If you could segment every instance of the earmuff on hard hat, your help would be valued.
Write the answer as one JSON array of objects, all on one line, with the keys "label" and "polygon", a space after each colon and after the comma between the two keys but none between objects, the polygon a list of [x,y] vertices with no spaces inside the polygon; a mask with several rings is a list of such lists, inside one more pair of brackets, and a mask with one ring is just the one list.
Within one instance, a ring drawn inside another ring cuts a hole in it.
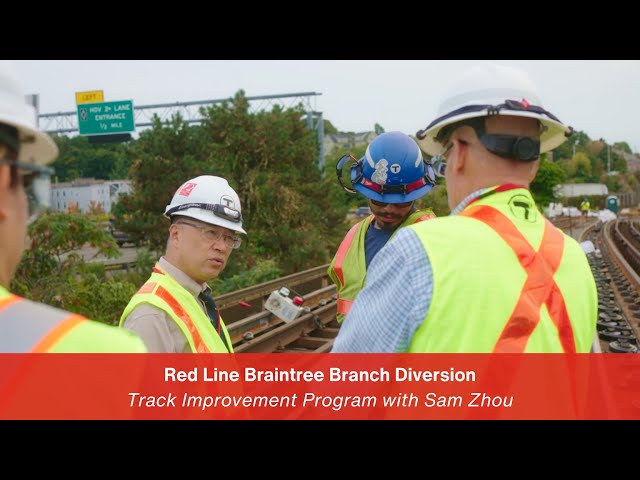
[{"label": "earmuff on hard hat", "polygon": [[[427,194],[435,184],[435,176],[430,163],[424,160],[418,146],[412,138],[402,132],[386,132],[375,138],[367,148],[364,156],[358,160],[352,154],[347,154],[340,158],[336,166],[336,171],[339,183],[347,191],[351,193],[359,192],[369,199],[387,203],[402,203],[415,200]],[[352,187],[347,186],[343,179],[343,168],[350,162],[350,176]]]},{"label": "earmuff on hard hat", "polygon": [[473,128],[479,140],[484,146],[488,150],[494,154],[504,158],[526,162],[536,160],[540,154],[540,141],[534,138],[527,136],[520,136],[504,134],[492,134],[486,133],[485,126],[485,121],[487,117],[480,117],[461,121],[448,125],[440,130],[436,140],[444,145],[453,131],[463,126],[469,126]]}]

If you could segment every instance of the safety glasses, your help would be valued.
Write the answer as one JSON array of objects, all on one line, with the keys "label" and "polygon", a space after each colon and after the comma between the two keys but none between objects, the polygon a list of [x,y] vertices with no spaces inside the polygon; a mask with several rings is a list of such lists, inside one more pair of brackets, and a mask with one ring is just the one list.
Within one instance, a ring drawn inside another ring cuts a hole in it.
[{"label": "safety glasses", "polygon": [[240,247],[242,240],[240,237],[226,234],[220,231],[203,225],[199,225],[185,221],[180,221],[175,223],[175,225],[187,225],[199,230],[201,237],[208,243],[216,243],[223,239],[225,244],[228,248],[237,249]]},{"label": "safety glasses", "polygon": [[33,164],[20,162],[12,159],[2,158],[0,163],[8,165],[12,167],[12,179],[14,174],[22,184],[28,201],[28,211],[30,220],[33,220],[37,215],[50,206],[50,178],[53,172],[52,168]]},{"label": "safety glasses", "polygon": [[398,208],[406,208],[410,206],[414,203],[413,201],[398,203],[389,203],[377,201],[378,200],[369,199],[373,205],[383,208],[389,206],[387,205],[392,205]]},{"label": "safety glasses", "polygon": [[431,164],[433,168],[435,175],[439,177],[445,177],[446,167],[446,158],[450,151],[453,146],[453,142],[450,142],[449,144],[441,154],[434,156],[431,160]]}]

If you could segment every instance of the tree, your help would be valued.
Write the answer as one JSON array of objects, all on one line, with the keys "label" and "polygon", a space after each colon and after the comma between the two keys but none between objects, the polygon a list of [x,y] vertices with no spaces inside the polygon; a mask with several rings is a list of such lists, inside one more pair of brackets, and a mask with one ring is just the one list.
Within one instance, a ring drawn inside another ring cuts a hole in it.
[{"label": "tree", "polygon": [[573,166],[575,172],[575,176],[574,180],[578,183],[583,182],[588,182],[592,180],[592,167],[590,159],[586,153],[582,152],[577,152],[574,158],[569,161]]},{"label": "tree", "polygon": [[133,193],[120,198],[118,213],[122,213],[122,217],[127,217],[128,223],[116,225],[131,236],[133,242],[147,242],[154,251],[161,252],[166,244],[169,222],[163,215],[166,206],[179,186],[190,178],[205,174],[214,174],[200,155],[201,148],[197,145],[196,128],[188,125],[178,113],[164,125],[156,115],[152,120],[152,128],[142,131],[137,142],[130,147],[130,153],[134,159],[129,172]]},{"label": "tree", "polygon": [[323,127],[324,133],[325,135],[334,134],[338,133],[338,129],[328,120],[327,119],[323,119]]},{"label": "tree", "polygon": [[554,187],[562,183],[565,178],[565,174],[561,167],[552,162],[541,159],[537,174],[530,186],[531,191],[534,199],[538,205],[543,206],[555,201]]},{"label": "tree", "polygon": [[85,215],[56,212],[46,212],[30,225],[28,231],[29,246],[25,252],[18,267],[12,283],[12,289],[17,293],[31,299],[71,310],[77,305],[79,296],[76,287],[80,277],[88,268],[81,256],[76,252],[86,244],[98,249],[97,253],[112,258],[118,255],[117,247],[109,232],[100,226],[97,221]]},{"label": "tree", "polygon": [[451,212],[448,203],[448,197],[445,185],[443,180],[440,180],[441,183],[436,185],[426,196],[420,198],[416,203],[417,208],[423,208],[430,207],[438,217],[446,216]]},{"label": "tree", "polygon": [[241,90],[231,102],[212,106],[203,111],[204,119],[198,131],[199,145],[204,148],[202,154],[210,170],[228,179],[240,196],[248,235],[248,249],[239,253],[247,266],[252,266],[259,254],[276,259],[286,274],[329,261],[335,239],[344,235],[341,226],[344,221],[336,198],[326,194],[335,177],[321,175],[317,165],[317,146],[315,132],[309,130],[301,119],[305,113],[302,107],[283,109],[277,105],[271,110],[249,114],[249,103]]},{"label": "tree", "polygon": [[632,154],[632,151],[630,147],[627,142],[617,142],[613,144],[612,148],[614,148],[618,150],[621,150],[626,153],[631,154]]},{"label": "tree", "polygon": [[134,159],[130,173],[134,193],[121,199],[122,209],[130,218],[129,224],[123,228],[133,235],[144,236],[156,250],[161,251],[166,244],[168,221],[161,215],[178,187],[188,179],[205,174],[225,177],[240,196],[244,220],[242,225],[249,234],[223,273],[228,278],[243,270],[254,268],[261,262],[274,259],[285,274],[328,262],[338,241],[344,234],[345,209],[340,205],[339,197],[328,194],[335,186],[335,177],[331,175],[322,176],[318,168],[316,134],[307,128],[302,107],[283,109],[276,105],[271,111],[249,112],[249,103],[242,90],[230,101],[202,109],[203,120],[200,126],[190,127],[177,115],[165,126],[156,117],[151,128],[142,133],[132,149]]},{"label": "tree", "polygon": [[127,171],[130,165],[130,160],[127,154],[127,146],[123,144],[104,144],[94,145],[89,143],[87,137],[83,136],[68,137],[64,136],[56,136],[54,138],[59,148],[60,154],[58,159],[52,164],[58,181],[70,181],[78,178],[115,179],[126,178]]}]

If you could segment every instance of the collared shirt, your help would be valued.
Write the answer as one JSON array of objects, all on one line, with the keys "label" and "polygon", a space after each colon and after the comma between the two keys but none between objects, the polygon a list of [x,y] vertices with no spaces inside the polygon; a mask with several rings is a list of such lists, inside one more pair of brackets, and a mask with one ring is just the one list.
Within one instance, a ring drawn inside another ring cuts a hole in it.
[{"label": "collared shirt", "polygon": [[[414,333],[426,318],[433,296],[433,275],[430,261],[418,236],[412,229],[403,228],[391,239],[375,257],[368,268],[365,288],[360,291],[341,327],[331,352],[403,352],[407,351]],[[457,215],[476,198],[489,189],[484,188],[469,194],[449,215]]]},{"label": "collared shirt", "polygon": [[[142,338],[150,353],[190,353],[191,349],[185,336],[172,318],[162,310],[152,305],[144,303],[140,305],[129,314],[123,323],[123,327],[135,332]],[[206,308],[203,302],[198,298],[200,293],[210,289],[206,283],[201,284],[195,281],[179,269],[167,261],[165,257],[161,257],[158,262],[161,269],[175,280],[193,296],[206,314]]]}]

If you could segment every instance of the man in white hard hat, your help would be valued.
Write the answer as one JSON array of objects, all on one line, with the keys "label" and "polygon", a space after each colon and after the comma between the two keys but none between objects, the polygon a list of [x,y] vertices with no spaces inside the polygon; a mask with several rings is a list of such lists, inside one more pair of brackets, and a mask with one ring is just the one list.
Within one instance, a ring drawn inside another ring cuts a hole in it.
[{"label": "man in white hard hat", "polygon": [[120,325],[139,334],[151,352],[183,353],[226,353],[233,352],[232,344],[226,327],[216,307],[207,282],[216,277],[222,272],[232,251],[240,246],[241,238],[237,235],[246,233],[242,227],[242,217],[239,197],[224,178],[213,176],[200,176],[186,182],[177,189],[170,204],[165,208],[165,216],[171,220],[165,257],[161,257],[155,266],[149,279],[132,298],[121,316]]},{"label": "man in white hard hat", "polygon": [[547,221],[538,210],[528,188],[537,173],[540,153],[548,151],[563,143],[572,130],[543,107],[532,81],[523,70],[497,65],[473,67],[462,77],[441,104],[436,119],[416,135],[422,149],[434,157],[434,169],[445,177],[451,215],[403,228],[370,265],[366,287],[360,292],[334,344],[333,352],[427,352],[439,353],[540,352],[589,352],[595,335],[597,316],[597,291],[588,261],[579,244]]},{"label": "man in white hard hat", "polygon": [[45,167],[58,156],[58,148],[51,138],[37,129],[35,109],[25,103],[25,98],[17,81],[12,63],[0,62],[0,353],[43,352],[146,352],[143,342],[130,332],[125,332],[115,327],[89,320],[79,315],[22,298],[9,292],[8,288],[24,249],[28,221],[35,219],[39,208],[48,205],[50,167]]}]

